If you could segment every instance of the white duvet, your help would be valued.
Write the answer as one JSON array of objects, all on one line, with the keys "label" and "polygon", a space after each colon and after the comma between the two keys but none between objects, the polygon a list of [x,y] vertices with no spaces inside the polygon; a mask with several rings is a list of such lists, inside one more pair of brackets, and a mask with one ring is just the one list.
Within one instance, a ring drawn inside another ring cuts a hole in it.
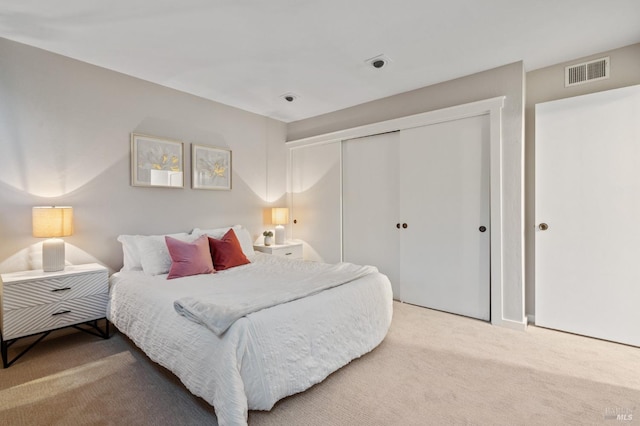
[{"label": "white duvet", "polygon": [[251,313],[280,304],[300,299],[357,279],[366,275],[378,272],[375,267],[354,265],[350,263],[328,264],[318,263],[286,262],[287,269],[285,274],[282,270],[282,262],[275,258],[269,264],[271,268],[264,267],[269,263],[263,263],[261,268],[244,268],[241,281],[236,275],[228,274],[216,276],[216,286],[210,286],[205,293],[180,298],[173,303],[176,311],[187,318],[206,326],[217,335],[221,335],[237,320]]},{"label": "white duvet", "polygon": [[166,280],[166,275],[150,276],[140,272],[119,272],[111,277],[111,296],[107,316],[118,329],[128,336],[153,360],[174,372],[192,393],[203,398],[214,406],[220,425],[246,425],[248,409],[269,410],[281,398],[304,390],[321,381],[334,371],[376,347],[385,336],[391,321],[392,311],[391,287],[387,277],[372,270],[349,282],[306,297],[254,312],[240,318],[219,336],[206,327],[178,314],[174,308],[174,302],[185,298],[211,294],[211,289],[218,284],[232,289],[235,282],[241,292],[254,287],[260,282],[264,284],[272,281],[264,277],[283,276],[285,281],[318,271],[322,264],[290,260],[257,253],[250,264],[213,274]]}]

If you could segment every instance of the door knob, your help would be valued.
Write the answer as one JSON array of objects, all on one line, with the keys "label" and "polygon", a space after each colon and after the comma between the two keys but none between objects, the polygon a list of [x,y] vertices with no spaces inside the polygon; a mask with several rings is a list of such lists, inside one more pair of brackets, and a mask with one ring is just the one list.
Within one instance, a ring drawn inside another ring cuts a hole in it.
[{"label": "door knob", "polygon": [[546,231],[548,228],[548,224],[546,223],[540,223],[539,226],[538,226],[541,231]]},{"label": "door knob", "polygon": [[479,229],[479,231],[484,233],[485,232],[487,228],[484,226],[480,226]]},{"label": "door knob", "polygon": [[397,229],[400,229],[401,227],[400,223],[397,223],[396,225]]},{"label": "door knob", "polygon": [[402,228],[406,229],[408,227],[407,223],[403,223],[402,226]]}]

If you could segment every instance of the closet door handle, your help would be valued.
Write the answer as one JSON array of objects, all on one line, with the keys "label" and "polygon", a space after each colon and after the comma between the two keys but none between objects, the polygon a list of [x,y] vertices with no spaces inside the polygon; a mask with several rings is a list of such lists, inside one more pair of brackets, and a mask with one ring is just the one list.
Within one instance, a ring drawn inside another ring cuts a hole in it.
[{"label": "closet door handle", "polygon": [[403,223],[402,226],[402,228],[406,229],[408,226],[408,224],[407,223]]},{"label": "closet door handle", "polygon": [[397,229],[400,229],[401,228],[401,224],[399,223],[396,224]]}]

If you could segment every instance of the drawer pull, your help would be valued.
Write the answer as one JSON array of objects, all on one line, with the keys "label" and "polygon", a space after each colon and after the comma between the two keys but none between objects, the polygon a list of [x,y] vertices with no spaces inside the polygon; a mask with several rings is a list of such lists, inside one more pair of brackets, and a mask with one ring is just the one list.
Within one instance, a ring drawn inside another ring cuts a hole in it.
[{"label": "drawer pull", "polygon": [[53,292],[57,292],[69,290],[72,288],[70,287],[64,287],[66,288],[62,288],[50,290]]},{"label": "drawer pull", "polygon": [[66,314],[71,312],[71,310],[62,310],[64,311],[57,312],[52,314],[52,316],[54,316]]},{"label": "drawer pull", "polygon": [[289,252],[284,254],[287,255],[285,256],[292,255],[292,252]]}]

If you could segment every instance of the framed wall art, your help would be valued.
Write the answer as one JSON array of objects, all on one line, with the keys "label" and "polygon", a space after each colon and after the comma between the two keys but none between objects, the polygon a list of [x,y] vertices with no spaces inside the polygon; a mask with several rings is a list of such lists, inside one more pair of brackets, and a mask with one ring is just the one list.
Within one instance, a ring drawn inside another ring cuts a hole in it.
[{"label": "framed wall art", "polygon": [[232,159],[232,152],[226,149],[203,145],[192,144],[191,150],[192,184],[192,189],[227,190],[231,190]]},{"label": "framed wall art", "polygon": [[132,186],[184,188],[184,154],[183,143],[179,141],[135,133],[131,133],[131,182]]}]

